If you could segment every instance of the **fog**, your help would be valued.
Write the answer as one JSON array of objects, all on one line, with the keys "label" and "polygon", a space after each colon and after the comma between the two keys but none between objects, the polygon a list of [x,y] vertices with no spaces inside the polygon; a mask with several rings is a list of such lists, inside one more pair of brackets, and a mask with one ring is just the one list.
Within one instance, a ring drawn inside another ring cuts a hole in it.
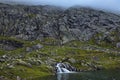
[{"label": "fog", "polygon": [[50,5],[59,6],[63,7],[68,8],[72,6],[77,6],[75,5],[79,6],[90,7],[98,9],[102,9],[114,12],[119,12],[120,14],[120,0],[0,0],[0,2],[9,3],[17,3],[21,4],[36,5]]}]

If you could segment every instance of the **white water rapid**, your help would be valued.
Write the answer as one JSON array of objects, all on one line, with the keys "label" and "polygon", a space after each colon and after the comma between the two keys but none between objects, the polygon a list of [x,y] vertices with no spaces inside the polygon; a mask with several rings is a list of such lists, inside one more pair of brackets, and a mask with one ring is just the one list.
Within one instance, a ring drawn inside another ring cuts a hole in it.
[{"label": "white water rapid", "polygon": [[62,63],[57,63],[56,68],[56,73],[74,73],[74,71],[69,70],[70,68],[70,66],[66,64]]}]

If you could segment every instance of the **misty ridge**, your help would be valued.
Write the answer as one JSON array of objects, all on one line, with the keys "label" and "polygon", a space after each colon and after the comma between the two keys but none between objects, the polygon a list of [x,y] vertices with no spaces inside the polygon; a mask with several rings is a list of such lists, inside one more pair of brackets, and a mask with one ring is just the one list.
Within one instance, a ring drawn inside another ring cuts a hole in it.
[{"label": "misty ridge", "polygon": [[120,1],[118,0],[0,0],[1,3],[12,4],[28,5],[32,5],[36,6],[41,5],[48,5],[61,7],[66,9],[67,8],[74,7],[72,6],[83,7],[88,7],[93,8],[98,10],[102,10],[114,13],[120,14],[120,4],[119,6]]}]

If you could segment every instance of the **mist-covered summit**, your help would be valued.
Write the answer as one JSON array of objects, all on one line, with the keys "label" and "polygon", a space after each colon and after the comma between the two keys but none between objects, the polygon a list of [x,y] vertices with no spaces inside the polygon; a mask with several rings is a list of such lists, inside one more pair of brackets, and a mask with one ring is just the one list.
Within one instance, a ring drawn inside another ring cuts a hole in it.
[{"label": "mist-covered summit", "polygon": [[120,1],[118,0],[0,0],[0,2],[4,3],[13,4],[17,4],[32,5],[49,5],[60,6],[65,8],[69,8],[69,7],[77,5],[86,7],[90,7],[98,9],[106,10],[114,12],[116,12],[120,13],[120,4],[119,6]]}]

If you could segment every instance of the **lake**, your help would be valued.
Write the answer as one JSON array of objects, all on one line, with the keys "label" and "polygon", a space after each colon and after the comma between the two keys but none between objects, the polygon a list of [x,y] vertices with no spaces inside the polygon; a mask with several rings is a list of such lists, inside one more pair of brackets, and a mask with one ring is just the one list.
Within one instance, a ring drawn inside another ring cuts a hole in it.
[{"label": "lake", "polygon": [[120,70],[118,69],[119,70],[115,69],[117,70],[103,70],[99,71],[85,72],[75,73],[71,73],[67,74],[69,73],[65,74],[57,74],[53,76],[39,77],[41,78],[33,79],[34,80],[120,80]]}]

